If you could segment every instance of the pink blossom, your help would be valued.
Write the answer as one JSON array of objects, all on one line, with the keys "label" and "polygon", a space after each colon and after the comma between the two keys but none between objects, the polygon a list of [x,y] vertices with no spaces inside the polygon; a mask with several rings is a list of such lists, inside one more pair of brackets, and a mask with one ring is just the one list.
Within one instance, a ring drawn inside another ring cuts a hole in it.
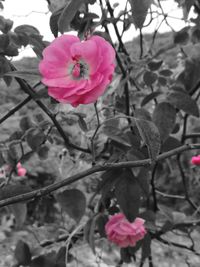
[{"label": "pink blossom", "polygon": [[121,212],[111,217],[105,226],[106,233],[110,241],[116,244],[120,247],[124,248],[130,246],[135,246],[137,241],[143,239],[146,233],[146,230],[144,226],[144,220],[140,218],[136,218],[134,222],[130,223]]},{"label": "pink blossom", "polygon": [[28,171],[24,168],[23,168],[21,163],[19,162],[18,161],[16,168],[17,166],[17,175],[20,176],[25,176],[27,172]]},{"label": "pink blossom", "polygon": [[193,156],[191,160],[191,164],[196,165],[200,165],[200,155],[196,156]]},{"label": "pink blossom", "polygon": [[18,176],[25,176],[27,171],[25,168],[19,168],[17,171]]},{"label": "pink blossom", "polygon": [[85,104],[94,103],[105,91],[111,81],[115,66],[114,64],[115,52],[111,45],[101,37],[97,36],[93,36],[87,40],[81,42],[78,37],[71,35],[62,35],[54,40],[48,47],[44,49],[43,56],[43,60],[40,62],[39,67],[40,72],[43,77],[42,82],[48,86],[48,94],[59,102],[68,103],[75,107],[81,104]]}]

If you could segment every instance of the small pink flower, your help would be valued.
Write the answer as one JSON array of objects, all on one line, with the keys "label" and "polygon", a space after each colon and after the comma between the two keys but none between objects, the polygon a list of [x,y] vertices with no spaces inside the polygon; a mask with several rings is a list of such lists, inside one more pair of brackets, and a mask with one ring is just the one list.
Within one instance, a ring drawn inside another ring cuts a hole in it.
[{"label": "small pink flower", "polygon": [[105,226],[106,233],[110,241],[116,244],[120,247],[124,248],[130,246],[135,246],[137,241],[143,239],[146,233],[146,230],[144,226],[144,220],[140,218],[136,218],[134,222],[130,223],[121,212],[111,217]]},{"label": "small pink flower", "polygon": [[18,168],[17,172],[18,176],[25,176],[27,171],[25,168]]},{"label": "small pink flower", "polygon": [[200,165],[200,155],[196,156],[193,156],[191,160],[191,164],[196,165]]},{"label": "small pink flower", "polygon": [[114,64],[115,52],[111,45],[101,37],[97,36],[93,36],[87,40],[81,42],[78,37],[71,35],[62,35],[54,40],[48,47],[44,49],[43,56],[43,60],[40,62],[39,67],[40,72],[43,77],[42,82],[48,86],[48,94],[59,102],[68,103],[75,107],[81,104],[85,104],[94,103],[105,91],[111,81],[115,66]]},{"label": "small pink flower", "polygon": [[17,166],[17,175],[20,176],[25,176],[27,172],[28,171],[24,168],[22,166],[20,162],[18,162],[16,168]]}]

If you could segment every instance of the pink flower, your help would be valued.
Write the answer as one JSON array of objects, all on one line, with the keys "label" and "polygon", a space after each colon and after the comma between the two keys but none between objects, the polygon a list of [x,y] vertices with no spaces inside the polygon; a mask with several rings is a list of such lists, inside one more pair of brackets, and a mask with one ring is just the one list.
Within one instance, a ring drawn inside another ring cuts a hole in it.
[{"label": "pink flower", "polygon": [[104,92],[111,81],[115,66],[114,64],[115,52],[111,45],[101,37],[97,36],[93,36],[87,40],[81,42],[78,37],[71,35],[62,35],[54,40],[48,47],[44,49],[43,56],[43,60],[40,62],[39,67],[40,72],[43,77],[42,82],[48,86],[48,94],[59,102],[68,103],[75,107],[81,104],[85,104],[94,103]]},{"label": "pink flower", "polygon": [[18,176],[25,176],[27,171],[26,170],[25,168],[19,168],[17,171]]},{"label": "pink flower", "polygon": [[200,155],[196,156],[193,156],[191,160],[191,164],[196,165],[200,165]]},{"label": "pink flower", "polygon": [[20,162],[18,162],[17,165],[17,175],[20,176],[25,176],[27,172],[28,171],[24,168],[22,166]]},{"label": "pink flower", "polygon": [[124,248],[130,246],[135,246],[137,241],[143,239],[146,233],[146,230],[144,226],[144,220],[140,218],[136,218],[134,222],[130,223],[121,212],[111,217],[105,226],[106,233],[110,241],[116,244],[120,247]]}]

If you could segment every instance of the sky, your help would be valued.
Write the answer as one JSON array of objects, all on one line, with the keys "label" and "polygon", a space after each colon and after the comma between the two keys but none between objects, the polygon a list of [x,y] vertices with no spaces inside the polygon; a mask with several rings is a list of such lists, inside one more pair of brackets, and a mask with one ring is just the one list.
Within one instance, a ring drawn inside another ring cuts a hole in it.
[{"label": "sky", "polygon": [[[29,24],[34,26],[38,28],[40,32],[44,37],[45,40],[52,41],[54,38],[49,27],[49,19],[51,15],[48,9],[47,2],[46,0],[7,0],[3,2],[4,10],[0,11],[0,15],[2,15],[6,18],[11,18],[14,22],[14,27],[24,24]],[[162,1],[163,8],[165,12],[170,14],[171,18],[168,18],[168,21],[175,31],[182,29],[186,24],[180,19],[183,17],[182,11],[178,7],[176,3],[172,0]],[[132,25],[130,29],[124,35],[123,41],[129,41],[138,35],[138,31]],[[116,0],[111,0],[111,4],[118,3],[122,3],[115,9],[115,15],[123,8],[126,1]],[[151,25],[150,27],[145,28],[144,32],[154,32],[156,26],[159,24],[160,20],[156,19]],[[31,48],[27,48],[21,52],[19,57],[28,56],[34,56],[34,53]],[[161,29],[160,27],[160,32],[165,32],[170,30],[169,26],[163,23]],[[97,4],[91,6],[91,10],[98,14],[100,14],[99,8]],[[111,26],[111,32],[113,40],[116,41],[116,37],[113,29]],[[148,24],[149,18],[147,15],[146,21]],[[179,18],[175,20],[173,17]],[[153,8],[156,9],[156,7]]]}]

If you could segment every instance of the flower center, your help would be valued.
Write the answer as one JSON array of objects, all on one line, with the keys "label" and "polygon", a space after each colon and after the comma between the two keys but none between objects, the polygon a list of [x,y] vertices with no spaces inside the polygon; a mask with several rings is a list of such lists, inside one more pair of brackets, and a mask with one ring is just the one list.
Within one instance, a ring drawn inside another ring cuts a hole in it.
[{"label": "flower center", "polygon": [[89,77],[89,67],[87,63],[81,59],[79,58],[73,58],[73,63],[70,65],[69,70],[69,74],[73,80],[77,80],[86,79]]}]

